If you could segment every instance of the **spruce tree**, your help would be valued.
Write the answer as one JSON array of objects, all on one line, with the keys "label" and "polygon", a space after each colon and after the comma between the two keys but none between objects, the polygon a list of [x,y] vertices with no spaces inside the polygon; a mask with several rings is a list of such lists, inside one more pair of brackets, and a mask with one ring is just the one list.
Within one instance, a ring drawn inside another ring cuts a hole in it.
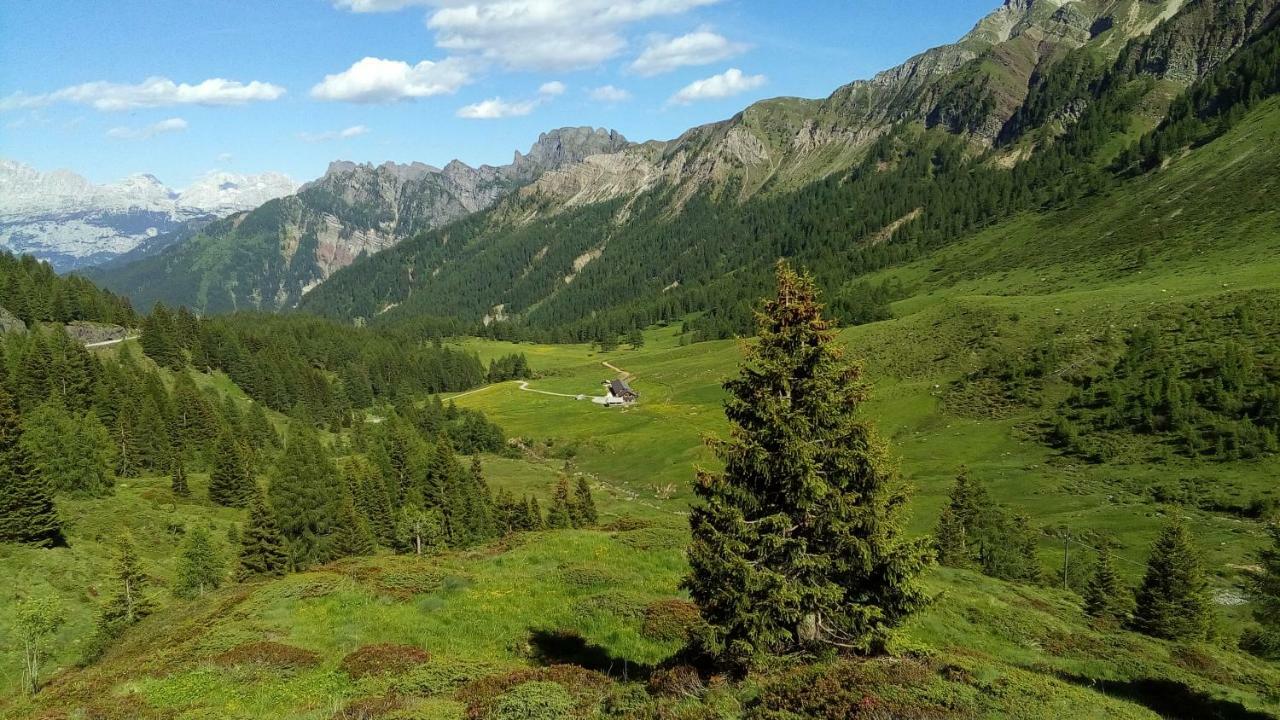
[{"label": "spruce tree", "polygon": [[99,624],[100,634],[105,638],[116,638],[123,630],[149,615],[154,609],[153,602],[147,593],[150,583],[148,577],[143,573],[133,540],[127,533],[120,538],[116,559],[112,574],[112,593],[102,611]]},{"label": "spruce tree", "polygon": [[241,580],[257,576],[277,576],[285,573],[289,565],[289,558],[284,537],[280,530],[276,514],[269,501],[265,490],[258,487],[250,503],[248,521],[241,538],[237,576]]},{"label": "spruce tree", "polygon": [[967,469],[961,467],[950,494],[948,505],[944,509],[935,532],[935,543],[939,561],[944,564],[959,567],[972,566],[981,548],[982,536],[991,519],[993,504],[985,489],[968,475]]},{"label": "spruce tree", "polygon": [[552,500],[546,519],[546,527],[553,530],[571,528],[575,526],[574,510],[567,477],[562,476],[557,483],[553,491]]},{"label": "spruce tree", "polygon": [[344,493],[340,502],[339,513],[331,544],[330,558],[355,557],[372,555],[376,549],[374,537],[366,517],[357,509],[353,495],[349,491]]},{"label": "spruce tree", "polygon": [[285,450],[274,468],[269,488],[272,505],[278,510],[280,526],[288,545],[294,569],[302,569],[331,560],[330,540],[340,521],[343,483],[328,451],[320,442],[315,432],[300,423],[291,426]]},{"label": "spruce tree", "polygon": [[219,439],[215,454],[208,490],[210,500],[217,504],[229,507],[245,507],[254,492],[254,481],[249,459],[242,445],[229,433],[223,433]]},{"label": "spruce tree", "polygon": [[1115,569],[1110,551],[1105,549],[1099,553],[1085,591],[1085,612],[1090,616],[1101,620],[1110,621],[1122,620],[1127,614],[1126,591]]},{"label": "spruce tree", "polygon": [[202,526],[197,526],[188,532],[180,552],[177,565],[177,575],[173,591],[176,596],[184,598],[194,598],[221,587],[225,574],[225,566],[214,545],[207,529]]},{"label": "spruce tree", "polygon": [[1255,604],[1254,615],[1261,628],[1246,637],[1245,647],[1256,654],[1273,659],[1280,659],[1280,520],[1269,525],[1268,532],[1271,539],[1271,546],[1260,551],[1258,555],[1258,568],[1249,574],[1247,587]]},{"label": "spruce tree", "polygon": [[1199,555],[1194,546],[1189,531],[1176,515],[1165,528],[1153,546],[1144,578],[1136,594],[1136,606],[1132,621],[1134,628],[1151,636],[1175,640],[1202,640],[1206,638],[1212,625],[1213,613],[1207,582]]},{"label": "spruce tree", "polygon": [[582,526],[595,526],[598,521],[598,512],[593,499],[589,483],[585,477],[579,477],[577,483],[575,494],[577,507]]},{"label": "spruce tree", "polygon": [[525,514],[525,525],[528,530],[538,531],[546,529],[547,525],[540,507],[539,501],[536,496],[530,496],[526,503]]},{"label": "spruce tree", "polygon": [[190,490],[184,464],[180,455],[175,455],[171,476],[171,488],[175,495],[182,497],[190,497]]},{"label": "spruce tree", "polygon": [[475,520],[477,537],[481,539],[491,538],[499,533],[497,516],[493,495],[484,475],[483,468],[479,455],[473,455],[471,459],[470,478],[472,486],[471,497],[474,504],[473,516]]},{"label": "spruce tree", "polygon": [[722,472],[701,471],[695,489],[702,502],[691,514],[690,572],[683,584],[698,605],[706,625],[699,639],[703,650],[738,672],[750,668],[761,654],[830,647],[877,651],[887,631],[926,602],[916,577],[930,559],[926,542],[904,540],[900,513],[907,499],[880,438],[856,412],[866,393],[859,365],[845,359],[830,323],[822,317],[813,280],[780,262],[777,268],[778,294],[756,315],[758,337],[738,378],[727,382],[726,414],[732,425],[730,439],[714,445],[725,466]]},{"label": "spruce tree", "polygon": [[36,466],[22,440],[21,426],[12,400],[8,394],[0,389],[0,542],[26,543],[44,546],[65,546],[61,522],[48,482]]}]

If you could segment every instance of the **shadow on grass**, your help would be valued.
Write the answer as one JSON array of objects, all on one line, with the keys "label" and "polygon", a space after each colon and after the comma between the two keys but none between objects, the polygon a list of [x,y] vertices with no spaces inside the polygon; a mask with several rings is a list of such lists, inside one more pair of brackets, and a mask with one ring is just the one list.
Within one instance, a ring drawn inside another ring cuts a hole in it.
[{"label": "shadow on grass", "polygon": [[1215,698],[1205,693],[1194,690],[1182,683],[1165,679],[1150,678],[1126,681],[1107,680],[1063,674],[1061,678],[1068,682],[1095,690],[1114,697],[1139,703],[1167,720],[1276,720],[1275,716],[1250,710],[1239,703]]},{"label": "shadow on grass", "polygon": [[652,666],[633,662],[613,655],[604,647],[590,643],[577,632],[570,630],[535,630],[531,631],[529,641],[534,650],[534,660],[543,665],[570,664],[600,673],[619,680],[644,680],[653,672]]}]

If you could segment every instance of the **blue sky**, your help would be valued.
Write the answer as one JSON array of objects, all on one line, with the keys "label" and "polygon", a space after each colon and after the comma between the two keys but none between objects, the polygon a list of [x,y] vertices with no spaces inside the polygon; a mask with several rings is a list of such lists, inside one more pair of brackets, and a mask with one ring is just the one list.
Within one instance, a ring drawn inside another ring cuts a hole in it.
[{"label": "blue sky", "polygon": [[844,83],[871,75],[926,48],[956,40],[999,0],[484,0],[111,0],[41,0],[0,2],[0,155],[46,170],[69,168],[99,183],[146,171],[178,189],[214,168],[248,173],[276,170],[302,181],[321,175],[330,160],[506,163],[515,149],[526,150],[541,130],[568,125],[613,127],[633,140],[668,139],[695,125],[728,117],[754,100],[783,95],[823,97]]}]

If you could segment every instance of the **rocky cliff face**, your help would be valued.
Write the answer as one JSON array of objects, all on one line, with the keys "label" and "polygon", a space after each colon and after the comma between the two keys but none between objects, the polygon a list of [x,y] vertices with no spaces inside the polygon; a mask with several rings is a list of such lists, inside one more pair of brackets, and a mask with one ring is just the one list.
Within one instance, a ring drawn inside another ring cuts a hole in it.
[{"label": "rocky cliff face", "polygon": [[516,152],[511,165],[471,167],[457,159],[440,168],[421,163],[376,165],[334,161],[322,177],[301,187],[297,193],[212,225],[191,238],[131,264],[104,268],[93,276],[108,287],[130,296],[141,308],[159,300],[211,312],[250,308],[272,309],[292,306],[309,290],[362,255],[380,252],[419,232],[433,229],[490,206],[512,191],[546,173],[603,153],[617,153],[631,144],[617,132],[583,127],[554,130],[541,135],[526,155]]}]

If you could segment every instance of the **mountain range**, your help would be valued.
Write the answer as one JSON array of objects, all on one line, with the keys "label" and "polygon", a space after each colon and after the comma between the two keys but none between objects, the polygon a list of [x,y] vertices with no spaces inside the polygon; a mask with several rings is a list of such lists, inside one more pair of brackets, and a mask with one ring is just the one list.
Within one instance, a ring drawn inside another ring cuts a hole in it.
[{"label": "mountain range", "polygon": [[157,301],[187,305],[204,313],[242,309],[280,309],[292,307],[311,289],[359,257],[382,251],[417,233],[430,230],[489,207],[509,193],[548,172],[577,162],[591,155],[621,151],[631,143],[614,131],[585,128],[562,128],[542,134],[526,155],[517,151],[510,165],[473,167],[456,160],[440,168],[420,163],[380,165],[332,162],[324,176],[301,187],[298,192],[208,225],[188,239],[132,263],[116,263],[89,274],[101,283],[130,297],[143,308]]},{"label": "mountain range", "polygon": [[297,186],[289,177],[278,173],[247,175],[218,171],[205,175],[180,192],[171,189],[154,176],[146,174],[133,175],[118,182],[99,185],[65,169],[45,173],[13,160],[0,159],[0,247],[19,254],[30,254],[47,261],[60,271],[77,269],[110,260],[160,236],[258,206],[274,198],[293,193]]}]

